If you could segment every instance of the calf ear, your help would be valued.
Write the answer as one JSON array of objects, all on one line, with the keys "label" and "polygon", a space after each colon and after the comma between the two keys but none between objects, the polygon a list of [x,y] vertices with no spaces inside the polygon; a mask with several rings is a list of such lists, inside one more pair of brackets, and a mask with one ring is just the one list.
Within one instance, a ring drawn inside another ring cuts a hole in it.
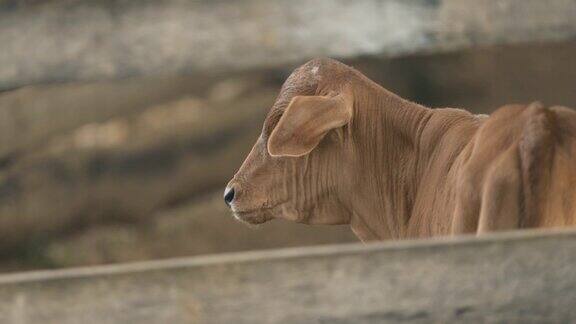
[{"label": "calf ear", "polygon": [[295,157],[307,154],[313,150],[330,130],[347,124],[350,120],[352,116],[352,103],[349,95],[343,94],[333,96],[296,96],[293,98],[268,139],[268,151],[271,156],[290,156]]}]

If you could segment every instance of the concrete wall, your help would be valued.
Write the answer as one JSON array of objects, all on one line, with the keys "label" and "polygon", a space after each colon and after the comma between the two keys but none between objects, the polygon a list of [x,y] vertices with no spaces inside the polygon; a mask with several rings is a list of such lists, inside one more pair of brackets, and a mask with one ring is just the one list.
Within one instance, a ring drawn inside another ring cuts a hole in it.
[{"label": "concrete wall", "polygon": [[204,71],[225,71],[275,65],[304,60],[320,55],[342,57],[372,54],[391,56],[458,49],[479,45],[572,39],[576,34],[576,0],[482,0],[384,0],[324,0],[312,1],[300,0],[184,1],[176,0],[154,1],[50,0],[37,1],[21,0],[2,0],[0,6],[0,89],[56,81],[113,79],[130,76],[171,74]]},{"label": "concrete wall", "polygon": [[0,276],[0,323],[6,323],[253,323],[380,323],[384,322],[439,323],[460,322],[522,323],[538,322],[567,323],[576,320],[576,231],[563,231],[554,233],[525,231],[485,236],[479,239],[465,237],[449,240],[395,242],[370,245],[354,244],[211,256],[156,262]]}]

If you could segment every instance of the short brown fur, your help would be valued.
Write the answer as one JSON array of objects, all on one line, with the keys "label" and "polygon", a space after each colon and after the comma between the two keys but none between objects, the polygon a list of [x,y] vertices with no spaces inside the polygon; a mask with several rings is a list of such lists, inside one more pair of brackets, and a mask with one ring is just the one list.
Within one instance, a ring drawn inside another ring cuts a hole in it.
[{"label": "short brown fur", "polygon": [[465,233],[475,233],[533,227],[553,227],[573,225],[576,221],[576,112],[564,107],[547,108],[538,103],[527,105],[506,105],[488,117],[475,115],[463,110],[447,108],[433,110],[405,100],[377,85],[354,69],[331,59],[315,59],[295,70],[285,83],[265,122],[262,133],[246,160],[229,184],[237,192],[231,207],[237,218],[250,223],[261,223],[276,217],[309,224],[348,224],[362,241],[389,239],[416,238]]}]

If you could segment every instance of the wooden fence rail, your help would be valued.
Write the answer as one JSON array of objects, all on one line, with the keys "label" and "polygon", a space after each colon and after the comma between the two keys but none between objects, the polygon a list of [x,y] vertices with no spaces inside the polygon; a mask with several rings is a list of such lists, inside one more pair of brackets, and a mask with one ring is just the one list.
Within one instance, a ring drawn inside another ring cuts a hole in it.
[{"label": "wooden fence rail", "polygon": [[322,0],[314,1],[298,0],[186,1],[174,0],[156,1],[46,0],[40,1],[0,0],[0,90],[24,85],[60,81],[115,79],[132,76],[184,73],[198,71],[225,71],[290,63],[322,55],[340,57],[367,55],[401,56],[406,54],[459,49],[479,45],[575,39],[576,33],[576,0],[356,0]]},{"label": "wooden fence rail", "polygon": [[505,323],[569,323],[576,319],[576,231],[542,232],[524,231],[489,235],[478,239],[469,237],[446,240],[397,242],[369,245],[354,244],[243,253],[80,269],[50,271],[0,276],[0,323],[6,323],[242,323],[372,323],[395,322],[425,323],[476,322]]}]

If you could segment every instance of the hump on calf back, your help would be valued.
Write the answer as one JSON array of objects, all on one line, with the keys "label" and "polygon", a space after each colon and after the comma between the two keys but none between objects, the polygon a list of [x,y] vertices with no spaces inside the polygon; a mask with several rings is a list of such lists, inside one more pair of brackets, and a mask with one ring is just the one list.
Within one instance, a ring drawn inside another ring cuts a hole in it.
[{"label": "hump on calf back", "polygon": [[537,102],[527,107],[524,113],[526,117],[519,144],[519,151],[523,188],[524,214],[520,226],[525,227],[556,226],[572,225],[576,223],[576,112],[560,107],[545,108]]},{"label": "hump on calf back", "polygon": [[[511,105],[500,108],[482,125],[475,140],[474,152],[466,164],[467,175],[476,175],[470,186],[476,190],[467,196],[460,193],[460,209],[453,229],[454,233],[474,231],[475,217],[478,217],[477,232],[481,233],[499,230],[509,230],[519,228],[567,226],[576,224],[576,112],[566,109],[546,108],[537,102],[527,106]],[[461,224],[469,224],[463,228]]]}]

